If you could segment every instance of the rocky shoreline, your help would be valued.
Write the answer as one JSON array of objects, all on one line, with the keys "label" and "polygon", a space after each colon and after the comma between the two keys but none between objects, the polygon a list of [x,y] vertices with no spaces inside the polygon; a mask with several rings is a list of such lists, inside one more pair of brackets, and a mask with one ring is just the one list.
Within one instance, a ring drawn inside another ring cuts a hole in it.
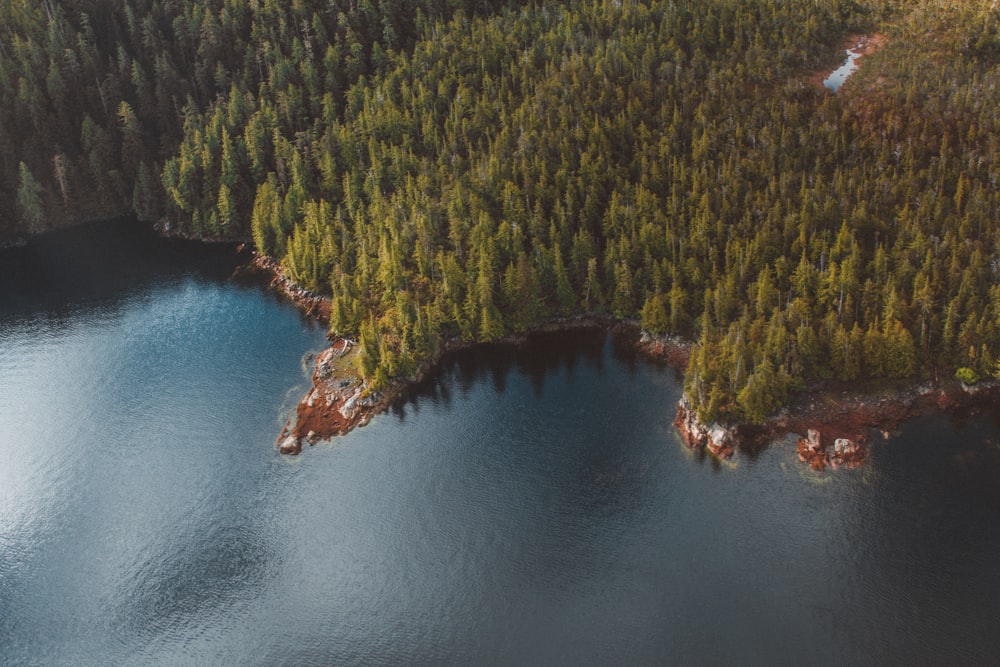
[{"label": "rocky shoreline", "polygon": [[[703,448],[719,459],[729,459],[738,450],[759,451],[790,434],[798,435],[797,451],[800,461],[818,471],[863,465],[867,460],[869,439],[875,435],[885,440],[906,420],[934,410],[979,409],[1000,398],[1000,380],[988,380],[969,386],[948,379],[912,384],[846,386],[833,383],[819,383],[797,394],[792,402],[761,425],[701,423],[686,396],[679,401],[674,424],[682,441],[690,448]],[[316,357],[311,386],[275,442],[281,454],[300,454],[304,443],[313,444],[367,425],[374,415],[386,411],[399,396],[434,370],[445,354],[477,345],[460,339],[445,340],[434,357],[423,362],[410,378],[396,378],[383,391],[371,392],[354,370],[350,357],[357,342],[339,337]],[[612,332],[646,358],[667,364],[682,374],[690,358],[692,343],[677,336],[649,334],[635,320],[620,321],[602,313],[587,313],[574,316],[553,318],[524,333],[510,334],[498,342],[505,344],[524,344],[531,333],[563,331],[584,328],[602,328]],[[272,276],[271,286],[297,305],[306,315],[328,322],[331,300],[297,286],[275,259],[253,252],[252,266]]]},{"label": "rocky shoreline", "polygon": [[253,250],[251,264],[254,268],[272,276],[270,286],[282,294],[303,311],[306,316],[314,317],[325,325],[329,322],[331,303],[330,299],[305,289],[293,281],[289,276],[278,260]]},{"label": "rocky shoreline", "polygon": [[[472,347],[478,343],[454,339],[447,340],[440,347],[436,355],[422,363],[411,377],[393,379],[382,391],[372,391],[354,370],[351,357],[357,345],[356,341],[345,338],[335,338],[332,345],[316,356],[311,388],[299,402],[294,415],[287,421],[276,442],[279,452],[295,456],[300,453],[304,443],[311,445],[349,432],[355,428],[366,426],[375,415],[386,411],[394,401],[436,369],[441,359],[445,354]],[[629,329],[638,327],[619,323],[609,317],[597,314],[585,314],[577,316],[551,319],[524,333],[511,334],[497,342],[504,344],[524,344],[531,333],[564,331],[584,328]],[[303,291],[294,291],[289,296],[301,306],[307,306],[315,296]],[[287,294],[284,282],[276,279],[275,286]],[[257,264],[261,268],[267,268],[269,264]]]},{"label": "rocky shoreline", "polygon": [[[1000,380],[986,380],[969,386],[954,380],[936,380],[915,384],[884,386],[843,386],[833,383],[820,383],[796,395],[791,403],[761,425],[701,423],[686,396],[679,401],[674,423],[683,442],[691,448],[703,448],[718,459],[729,459],[737,450],[758,451],[791,433],[798,436],[797,452],[800,460],[815,470],[863,465],[867,459],[869,437],[880,437],[887,441],[902,422],[932,411],[976,412],[1000,399]],[[419,382],[435,369],[445,354],[477,345],[457,339],[444,341],[435,357],[424,362],[411,378],[396,378],[381,392],[369,392],[347,358],[356,343],[340,337],[316,357],[311,389],[298,403],[295,416],[287,421],[275,445],[283,454],[298,454],[304,443],[314,444],[367,424],[374,415],[384,411],[412,385]],[[568,317],[552,318],[527,332],[509,335],[499,342],[507,344],[523,344],[531,333],[561,331],[582,328],[602,328],[611,331],[647,358],[668,364],[681,374],[690,358],[692,343],[677,336],[654,335],[644,331],[636,320],[620,321],[601,313],[587,313]],[[329,320],[331,300],[296,285],[276,259],[252,251],[251,269],[269,274],[271,286],[300,308],[304,314],[326,324]],[[163,236],[192,239],[160,223],[153,228]]]},{"label": "rocky shoreline", "polygon": [[762,425],[705,423],[699,420],[686,396],[679,400],[675,424],[683,441],[690,447],[703,447],[719,459],[728,459],[738,450],[758,451],[789,434],[798,435],[797,452],[800,460],[816,471],[863,465],[868,459],[870,438],[875,436],[887,441],[904,421],[932,411],[963,411],[974,412],[994,403],[1000,395],[1000,380],[988,380],[970,386],[954,381],[928,381],[918,384],[877,388],[871,386],[855,388],[830,384],[818,385],[797,395],[791,404],[778,412]]}]

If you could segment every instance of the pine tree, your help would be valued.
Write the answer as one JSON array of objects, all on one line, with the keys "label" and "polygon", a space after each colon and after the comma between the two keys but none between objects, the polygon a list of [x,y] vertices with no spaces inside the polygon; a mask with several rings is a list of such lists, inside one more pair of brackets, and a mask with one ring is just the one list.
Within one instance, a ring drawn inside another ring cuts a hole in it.
[{"label": "pine tree", "polygon": [[37,234],[43,230],[43,221],[45,217],[45,210],[43,200],[44,191],[41,185],[32,174],[26,164],[22,160],[18,168],[18,184],[16,202],[19,221],[30,234]]},{"label": "pine tree", "polygon": [[655,334],[663,334],[670,330],[670,323],[664,303],[664,298],[657,294],[649,296],[646,300],[641,312],[641,326],[645,330]]}]

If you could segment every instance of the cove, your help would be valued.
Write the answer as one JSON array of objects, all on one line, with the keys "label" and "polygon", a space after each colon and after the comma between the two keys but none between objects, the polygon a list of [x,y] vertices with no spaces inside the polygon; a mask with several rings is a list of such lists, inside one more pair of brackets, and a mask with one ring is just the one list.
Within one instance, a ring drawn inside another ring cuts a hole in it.
[{"label": "cove", "polygon": [[868,466],[817,474],[799,464],[793,443],[781,442],[723,465],[681,445],[671,424],[681,388],[671,369],[647,363],[600,331],[537,335],[524,346],[486,346],[448,356],[435,373],[368,426],[290,460],[274,450],[274,434],[309,383],[307,357],[325,345],[324,330],[238,270],[243,260],[231,247],[163,241],[128,220],[76,228],[0,254],[0,663],[24,665],[145,664],[987,664],[1000,648],[995,628],[1000,615],[1000,414],[928,415],[908,423],[888,442],[874,444]]}]

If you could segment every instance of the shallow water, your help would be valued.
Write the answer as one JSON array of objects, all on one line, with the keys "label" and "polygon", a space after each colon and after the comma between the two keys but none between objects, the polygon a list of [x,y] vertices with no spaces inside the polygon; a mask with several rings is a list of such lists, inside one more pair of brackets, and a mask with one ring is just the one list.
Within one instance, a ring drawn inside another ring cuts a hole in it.
[{"label": "shallow water", "polygon": [[323,330],[250,280],[229,278],[240,259],[230,249],[161,242],[125,222],[86,227],[0,255],[0,663],[22,665],[145,664],[990,664],[999,649],[1000,599],[1000,423],[995,413],[954,421],[941,416],[921,417],[888,443],[876,442],[867,468],[817,474],[800,465],[789,442],[723,465],[681,446],[670,423],[680,390],[672,371],[641,361],[599,332],[540,336],[525,348],[487,347],[454,356],[407,400],[365,428],[287,459],[273,449],[280,423],[307,386],[306,355],[323,347]]},{"label": "shallow water", "polygon": [[824,87],[836,92],[859,67],[857,61],[862,55],[859,49],[845,49],[846,59],[842,65],[834,70],[823,82]]}]

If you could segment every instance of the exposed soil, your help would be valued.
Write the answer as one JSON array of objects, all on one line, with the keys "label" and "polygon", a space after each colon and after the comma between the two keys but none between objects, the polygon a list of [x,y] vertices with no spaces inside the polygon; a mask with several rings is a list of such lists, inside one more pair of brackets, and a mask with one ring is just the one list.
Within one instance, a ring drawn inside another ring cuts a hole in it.
[{"label": "exposed soil", "polygon": [[884,34],[878,33],[873,33],[869,35],[852,35],[848,37],[846,49],[851,48],[851,44],[857,45],[852,49],[862,56],[870,55],[885,46],[889,39]]},{"label": "exposed soil", "polygon": [[381,395],[377,393],[366,394],[364,384],[351,367],[350,359],[356,343],[348,339],[337,338],[332,345],[317,356],[312,378],[313,386],[298,404],[295,419],[287,424],[280,437],[279,442],[290,435],[313,444],[321,440],[344,434],[358,426],[366,424],[380,407]]},{"label": "exposed soil", "polygon": [[841,438],[864,444],[872,430],[879,430],[886,439],[903,421],[932,410],[952,408],[970,397],[957,384],[953,387],[928,382],[918,385],[878,392],[828,384],[798,394],[790,405],[761,427],[744,426],[740,429],[742,438],[751,446],[761,446],[788,433],[805,434],[810,428],[819,431],[826,443]]}]

